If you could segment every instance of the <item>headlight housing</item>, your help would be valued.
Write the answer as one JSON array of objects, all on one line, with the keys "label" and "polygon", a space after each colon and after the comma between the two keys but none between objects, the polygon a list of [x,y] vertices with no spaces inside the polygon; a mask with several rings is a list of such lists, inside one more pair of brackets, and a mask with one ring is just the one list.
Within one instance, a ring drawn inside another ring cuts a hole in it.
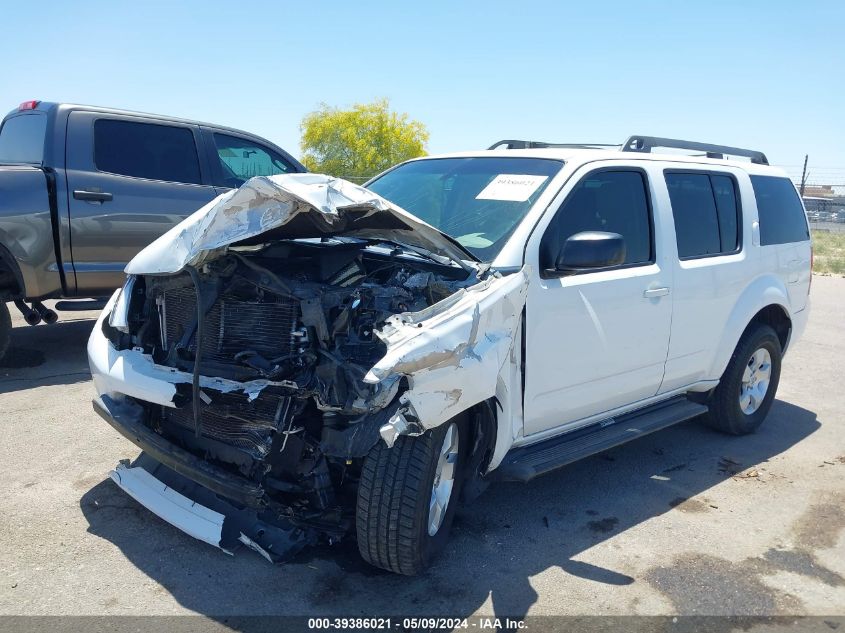
[{"label": "headlight housing", "polygon": [[136,277],[132,275],[129,275],[123,287],[119,290],[119,294],[109,317],[109,324],[112,328],[125,333],[129,333],[128,318],[128,311],[134,288]]}]

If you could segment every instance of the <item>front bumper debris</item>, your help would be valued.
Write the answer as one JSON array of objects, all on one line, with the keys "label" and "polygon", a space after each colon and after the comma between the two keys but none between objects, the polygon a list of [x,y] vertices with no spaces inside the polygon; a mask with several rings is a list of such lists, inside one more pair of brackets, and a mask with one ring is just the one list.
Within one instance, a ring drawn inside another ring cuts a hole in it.
[{"label": "front bumper debris", "polygon": [[140,420],[141,410],[136,404],[118,402],[106,396],[94,400],[94,408],[100,416],[144,451],[131,465],[126,461],[120,463],[110,474],[113,481],[143,506],[167,522],[195,538],[215,546],[230,554],[243,545],[254,550],[273,563],[285,562],[305,547],[317,542],[318,535],[315,530],[295,525],[265,507],[263,490],[258,486],[228,473],[191,455],[146,428]]},{"label": "front bumper debris", "polygon": [[264,492],[261,486],[231,474],[180,448],[148,428],[142,421],[143,410],[139,405],[126,401],[120,402],[106,395],[93,400],[94,410],[115,429],[158,462],[183,475],[218,494],[248,507],[258,509],[265,506]]}]

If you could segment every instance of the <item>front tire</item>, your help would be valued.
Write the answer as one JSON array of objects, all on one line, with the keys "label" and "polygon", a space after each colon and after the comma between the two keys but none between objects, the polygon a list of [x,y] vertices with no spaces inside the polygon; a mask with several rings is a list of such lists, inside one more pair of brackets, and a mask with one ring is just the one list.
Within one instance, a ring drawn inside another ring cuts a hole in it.
[{"label": "front tire", "polygon": [[12,326],[10,313],[7,305],[4,301],[0,301],[0,361],[3,358],[9,346],[10,342]]},{"label": "front tire", "polygon": [[372,565],[403,575],[415,575],[422,571],[445,546],[459,497],[468,442],[462,425],[455,421],[447,423],[416,437],[400,436],[391,449],[380,440],[370,451],[363,465],[357,496],[356,527],[358,546],[361,556]]},{"label": "front tire", "polygon": [[779,339],[775,331],[770,326],[760,325],[747,331],[740,341],[709,403],[710,411],[706,417],[707,423],[712,427],[723,432],[735,435],[749,434],[757,430],[769,412],[777,390],[781,367],[782,351]]}]

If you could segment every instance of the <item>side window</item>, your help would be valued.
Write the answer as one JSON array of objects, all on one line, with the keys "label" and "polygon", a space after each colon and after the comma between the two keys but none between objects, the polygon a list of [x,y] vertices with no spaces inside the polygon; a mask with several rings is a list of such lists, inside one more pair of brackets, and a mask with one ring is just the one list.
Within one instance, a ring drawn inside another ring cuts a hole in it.
[{"label": "side window", "polygon": [[751,180],[757,202],[760,230],[760,241],[762,246],[769,245],[805,241],[809,239],[808,226],[798,194],[789,179],[780,177],[766,176],[751,176]]},{"label": "side window", "polygon": [[197,149],[192,131],[188,128],[111,119],[97,119],[94,124],[94,160],[96,168],[101,171],[128,176],[157,180],[196,184],[202,184]]},{"label": "side window", "polygon": [[735,252],[739,247],[739,209],[734,181],[730,176],[700,172],[666,172],[665,178],[670,198],[674,220],[679,259],[689,259]]},{"label": "side window", "polygon": [[238,187],[251,177],[258,176],[268,176],[293,172],[294,168],[276,152],[255,142],[224,134],[214,133],[213,137],[222,175],[218,179],[219,186]]},{"label": "side window", "polygon": [[577,233],[585,231],[600,231],[618,233],[624,238],[626,247],[625,265],[643,264],[653,261],[652,234],[648,191],[644,173],[638,171],[613,170],[596,172],[588,175],[576,185],[557,212],[541,241],[540,250],[540,262],[543,269],[553,268],[555,259],[566,239]]},{"label": "side window", "polygon": [[728,176],[714,174],[710,176],[717,208],[720,236],[721,248],[723,252],[733,252],[739,249],[740,245],[739,234],[739,214],[740,210],[737,203],[737,197],[734,180]]},{"label": "side window", "polygon": [[0,162],[40,164],[43,160],[47,119],[46,114],[39,113],[14,116],[5,120],[0,129]]}]

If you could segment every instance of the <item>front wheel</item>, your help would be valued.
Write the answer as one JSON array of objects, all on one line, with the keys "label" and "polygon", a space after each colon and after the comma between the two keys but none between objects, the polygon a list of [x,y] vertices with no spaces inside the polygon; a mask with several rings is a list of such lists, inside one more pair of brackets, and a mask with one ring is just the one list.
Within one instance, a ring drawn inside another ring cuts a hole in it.
[{"label": "front wheel", "polygon": [[709,425],[721,431],[736,435],[752,433],[761,425],[771,407],[778,386],[781,367],[782,349],[776,332],[770,326],[760,325],[746,332],[740,341],[709,403],[710,409],[707,419]]},{"label": "front wheel", "polygon": [[0,301],[0,361],[3,358],[8,348],[10,342],[12,326],[10,313],[7,305],[4,301]]},{"label": "front wheel", "polygon": [[462,423],[450,422],[416,437],[407,436],[399,437],[391,449],[380,440],[371,450],[364,462],[357,496],[356,527],[359,552],[366,561],[375,566],[404,575],[415,575],[425,568],[446,543],[463,481],[463,468],[468,444]]}]

